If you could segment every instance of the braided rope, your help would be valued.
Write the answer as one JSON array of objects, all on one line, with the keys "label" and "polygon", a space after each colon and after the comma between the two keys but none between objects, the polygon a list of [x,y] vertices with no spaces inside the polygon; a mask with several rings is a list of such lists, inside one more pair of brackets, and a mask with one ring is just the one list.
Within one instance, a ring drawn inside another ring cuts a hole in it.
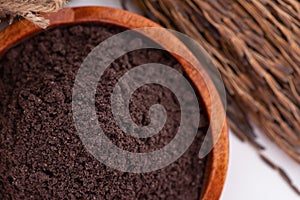
[{"label": "braided rope", "polygon": [[42,28],[46,28],[49,24],[49,20],[48,20],[38,15],[44,13],[55,12],[59,10],[63,5],[67,1],[63,0],[0,0],[0,19],[3,18],[9,17],[10,21],[10,24],[11,23],[14,17],[19,16],[23,17],[29,21]]}]

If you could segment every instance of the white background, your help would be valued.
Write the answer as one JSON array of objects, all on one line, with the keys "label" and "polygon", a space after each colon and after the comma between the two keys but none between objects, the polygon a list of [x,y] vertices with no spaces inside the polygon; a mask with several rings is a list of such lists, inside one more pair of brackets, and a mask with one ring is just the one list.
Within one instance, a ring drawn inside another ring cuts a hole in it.
[{"label": "white background", "polygon": [[[280,176],[264,163],[260,159],[255,151],[249,145],[242,143],[230,132],[230,158],[228,175],[224,190],[222,195],[221,200],[296,200],[300,199],[287,185],[281,178]],[[272,160],[284,168],[299,188],[300,188],[300,165],[291,160],[266,138],[256,131],[260,137],[259,136],[259,141],[268,147],[266,155],[271,156]],[[119,0],[72,0],[68,6],[74,6],[95,5],[111,7],[121,8]]]}]

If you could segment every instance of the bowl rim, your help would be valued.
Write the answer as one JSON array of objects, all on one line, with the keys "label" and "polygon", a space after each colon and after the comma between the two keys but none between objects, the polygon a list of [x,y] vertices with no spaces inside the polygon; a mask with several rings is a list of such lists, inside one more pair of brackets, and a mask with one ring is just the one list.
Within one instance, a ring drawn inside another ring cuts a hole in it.
[{"label": "bowl rim", "polygon": [[[131,29],[149,27],[155,27],[162,28],[160,25],[140,15],[127,11],[114,8],[95,6],[86,6],[84,7],[75,7],[62,9],[56,13],[46,14],[45,17],[50,20],[50,24],[49,28],[65,25],[69,25],[89,23],[97,24],[107,24],[122,27],[127,29]],[[208,159],[203,186],[201,193],[201,200],[215,200],[220,199],[226,178],[228,166],[229,154],[229,148],[228,127],[226,121],[221,127],[223,127],[219,136],[218,141],[210,153]],[[213,107],[217,109],[220,117],[225,119],[226,115],[221,100],[215,87],[208,74],[203,70],[201,76],[196,73],[193,66],[182,58],[175,55],[172,55],[177,59],[184,69],[188,76],[194,84],[205,105],[211,127],[214,127],[218,120],[212,120],[211,108]],[[35,35],[43,31],[44,30],[25,20],[21,20],[4,29],[0,33],[0,58],[5,52],[7,50],[25,39]],[[170,41],[176,41],[179,47],[184,47],[192,57],[194,57],[191,52],[187,49],[183,43],[178,40],[175,36],[169,33],[168,37],[174,37],[165,45],[171,45]],[[216,141],[218,133],[216,133],[215,129],[212,129],[212,139]],[[147,36],[151,38],[156,36]],[[208,84],[210,88],[208,90]]]}]

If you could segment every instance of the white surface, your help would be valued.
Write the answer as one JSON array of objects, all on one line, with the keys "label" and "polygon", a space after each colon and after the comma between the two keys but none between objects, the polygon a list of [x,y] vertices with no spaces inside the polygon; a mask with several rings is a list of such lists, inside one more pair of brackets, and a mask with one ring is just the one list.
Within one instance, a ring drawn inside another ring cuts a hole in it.
[{"label": "white surface", "polygon": [[[300,199],[287,185],[276,172],[275,172],[262,161],[260,159],[255,151],[248,145],[242,143],[234,136],[230,133],[230,160],[228,176],[222,196],[220,200],[296,200]],[[300,165],[297,164],[280,151],[276,146],[272,144],[265,138],[261,136],[260,141],[267,146],[272,146],[266,151],[267,155],[272,155],[273,161],[280,164],[285,169],[296,184],[300,187]],[[121,8],[121,6],[118,0],[72,0],[68,7],[94,5]]]},{"label": "white surface", "polygon": [[71,0],[67,7],[82,6],[87,6],[91,5],[96,6],[103,6],[110,7],[121,8],[121,5],[119,0]]},{"label": "white surface", "polygon": [[[230,134],[230,160],[228,176],[221,200],[298,200],[300,197],[295,194],[281,178],[278,174],[268,167],[259,157],[252,147],[241,142],[232,134]],[[261,137],[260,141],[268,146],[267,155],[271,154],[274,162],[284,167],[291,177],[294,177],[293,180],[300,187],[300,166],[293,161],[284,154],[278,148],[265,138]]]}]

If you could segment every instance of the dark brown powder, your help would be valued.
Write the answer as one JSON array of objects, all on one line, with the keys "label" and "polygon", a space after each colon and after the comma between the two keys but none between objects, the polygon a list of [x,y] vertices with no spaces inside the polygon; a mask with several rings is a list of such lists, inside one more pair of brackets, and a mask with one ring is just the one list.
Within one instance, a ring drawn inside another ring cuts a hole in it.
[{"label": "dark brown powder", "polygon": [[[206,160],[198,159],[198,154],[208,123],[204,108],[199,108],[203,117],[199,126],[198,133],[195,140],[189,149],[179,160],[163,169],[154,172],[141,174],[125,173],[109,168],[95,159],[85,148],[76,132],[72,115],[72,89],[76,74],[83,60],[94,47],[107,38],[122,31],[121,28],[101,25],[77,25],[68,27],[62,27],[49,30],[31,38],[11,49],[0,59],[0,199],[173,199],[199,199],[200,195]],[[159,85],[146,85],[138,89],[131,98],[130,111],[134,122],[146,126],[150,121],[148,114],[149,106],[158,103],[165,107],[168,117],[166,124],[160,133],[151,138],[139,139],[129,136],[118,128],[114,121],[110,105],[110,95],[119,78],[132,68],[139,65],[152,62],[165,64],[183,73],[180,64],[169,54],[161,50],[148,49],[134,51],[123,56],[115,61],[105,72],[97,88],[96,105],[99,122],[101,127],[114,144],[123,149],[134,152],[147,152],[156,150],[167,144],[175,136],[180,118],[180,106],[174,94],[166,88]]]}]

